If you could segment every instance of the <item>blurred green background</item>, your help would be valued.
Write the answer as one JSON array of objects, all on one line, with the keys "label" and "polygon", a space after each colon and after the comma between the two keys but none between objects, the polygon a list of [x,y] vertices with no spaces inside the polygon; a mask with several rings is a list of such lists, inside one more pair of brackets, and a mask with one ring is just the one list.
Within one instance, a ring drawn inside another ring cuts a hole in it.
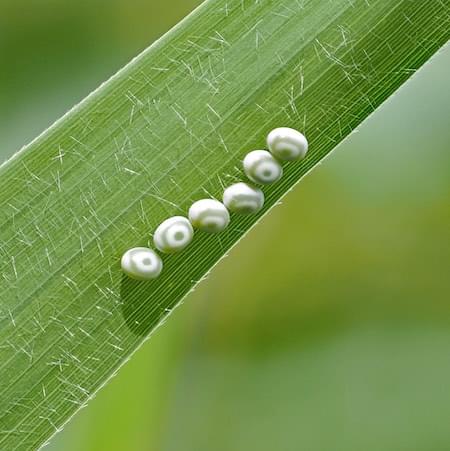
[{"label": "blurred green background", "polygon": [[[264,451],[331,450],[446,451],[450,449],[450,242],[450,91],[449,86],[450,46],[441,52],[302,183],[240,243],[188,300],[79,415],[45,449],[49,451]],[[67,2],[62,0],[0,1],[0,156],[3,160],[36,135],[196,6],[197,0],[144,1],[124,0]]]}]

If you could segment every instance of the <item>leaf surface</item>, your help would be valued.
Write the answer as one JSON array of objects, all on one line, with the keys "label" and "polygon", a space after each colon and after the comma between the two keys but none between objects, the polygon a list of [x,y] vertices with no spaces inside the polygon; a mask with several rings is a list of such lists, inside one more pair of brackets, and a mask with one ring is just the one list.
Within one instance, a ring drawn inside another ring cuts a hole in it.
[{"label": "leaf surface", "polygon": [[[311,0],[237,1],[209,0],[0,168],[0,248],[2,276],[0,290],[0,449],[33,449],[39,447],[93,395],[179,302],[245,232],[312,168],[328,154],[449,39],[449,1],[373,0]],[[121,274],[119,260],[126,248],[151,244],[151,234],[166,217],[185,213],[192,202],[204,197],[220,198],[225,186],[245,178],[240,164],[247,151],[264,147],[267,133],[277,126],[289,126],[303,131],[311,144],[309,154],[303,162],[287,164],[281,182],[264,188],[267,204],[259,215],[233,218],[228,230],[215,236],[197,233],[193,244],[179,255],[165,256],[163,276],[150,283],[133,282]],[[267,245],[288,246],[280,237]]]}]

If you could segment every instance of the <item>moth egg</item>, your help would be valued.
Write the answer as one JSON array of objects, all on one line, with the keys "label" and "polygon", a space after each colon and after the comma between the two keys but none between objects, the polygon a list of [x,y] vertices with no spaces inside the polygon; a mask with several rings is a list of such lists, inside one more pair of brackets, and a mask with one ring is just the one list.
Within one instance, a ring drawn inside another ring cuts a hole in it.
[{"label": "moth egg", "polygon": [[255,150],[248,153],[243,160],[244,171],[249,179],[256,183],[263,184],[269,184],[278,181],[281,177],[283,173],[283,170],[279,162],[275,159],[271,153],[265,150]]},{"label": "moth egg", "polygon": [[249,214],[258,212],[263,207],[264,201],[264,194],[259,188],[253,187],[243,182],[239,182],[225,189],[223,196],[223,202],[230,211],[241,214]]},{"label": "moth egg", "polygon": [[153,238],[156,248],[162,252],[167,253],[174,253],[182,250],[193,240],[193,229],[191,224],[187,218],[180,216],[174,216],[162,222],[157,228]]},{"label": "moth egg", "polygon": [[139,280],[150,280],[158,277],[162,270],[163,266],[161,258],[151,249],[143,247],[138,247],[127,250],[121,258],[121,267],[123,272],[131,278]]},{"label": "moth egg", "polygon": [[282,127],[272,130],[267,137],[267,144],[270,151],[278,160],[287,161],[298,160],[304,158],[308,149],[308,143],[306,137],[298,131],[294,129],[286,127]]},{"label": "moth egg", "polygon": [[225,229],[229,223],[230,219],[229,212],[223,203],[213,199],[203,199],[195,202],[190,208],[188,214],[189,219],[192,225],[196,228],[206,232],[215,233],[219,232]]}]

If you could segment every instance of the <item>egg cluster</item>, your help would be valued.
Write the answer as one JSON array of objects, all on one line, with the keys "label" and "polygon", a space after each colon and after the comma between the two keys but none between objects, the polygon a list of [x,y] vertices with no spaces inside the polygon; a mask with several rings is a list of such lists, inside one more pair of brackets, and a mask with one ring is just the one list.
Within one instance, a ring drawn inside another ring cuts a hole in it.
[{"label": "egg cluster", "polygon": [[[165,220],[157,228],[153,236],[154,245],[160,252],[169,254],[179,252],[189,245],[193,239],[195,229],[210,233],[217,233],[223,231],[228,225],[230,221],[230,212],[241,214],[254,214],[262,209],[264,202],[264,194],[260,188],[244,182],[239,182],[228,187],[224,190],[222,202],[214,199],[204,199],[196,201],[189,209],[187,218],[183,216],[175,216]],[[243,168],[246,175],[251,182],[261,185],[266,185],[278,181],[283,175],[282,162],[299,160],[305,157],[308,149],[308,142],[303,134],[291,128],[281,127],[273,130],[267,135],[267,146],[269,150],[253,150],[246,155],[243,161]],[[138,247],[127,250],[122,257],[121,264],[123,272],[132,278],[139,280],[150,280],[158,277],[162,270],[163,264],[161,257],[153,250],[145,247]]]}]

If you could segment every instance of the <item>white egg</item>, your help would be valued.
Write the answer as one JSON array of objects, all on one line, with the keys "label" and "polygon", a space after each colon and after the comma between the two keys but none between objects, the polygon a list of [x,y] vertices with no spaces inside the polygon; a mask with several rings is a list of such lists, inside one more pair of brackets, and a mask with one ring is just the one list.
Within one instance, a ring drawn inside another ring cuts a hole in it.
[{"label": "white egg", "polygon": [[229,223],[230,219],[229,213],[225,205],[218,201],[213,199],[203,199],[195,202],[189,209],[188,216],[191,223],[195,228],[212,233],[216,233],[225,229]]},{"label": "white egg", "polygon": [[279,162],[275,159],[271,153],[265,150],[255,150],[248,153],[243,160],[244,171],[249,179],[256,183],[263,184],[269,184],[278,181],[281,177],[283,173],[283,169]]},{"label": "white egg", "polygon": [[258,212],[263,207],[264,201],[264,194],[259,188],[253,187],[243,182],[239,182],[225,189],[223,196],[223,202],[228,209],[233,212],[243,214],[249,214]]},{"label": "white egg", "polygon": [[267,135],[267,144],[270,151],[277,159],[285,161],[298,160],[304,158],[308,150],[308,143],[306,137],[298,131],[287,127],[281,127],[273,130]]},{"label": "white egg", "polygon": [[174,253],[182,250],[192,241],[194,232],[191,224],[187,218],[180,216],[175,216],[166,220],[159,225],[156,230],[153,238],[156,248],[165,253]]},{"label": "white egg", "polygon": [[150,280],[158,277],[162,270],[163,266],[161,258],[151,249],[143,247],[138,247],[127,250],[123,255],[121,261],[121,267],[123,272],[133,279],[142,280]]}]

